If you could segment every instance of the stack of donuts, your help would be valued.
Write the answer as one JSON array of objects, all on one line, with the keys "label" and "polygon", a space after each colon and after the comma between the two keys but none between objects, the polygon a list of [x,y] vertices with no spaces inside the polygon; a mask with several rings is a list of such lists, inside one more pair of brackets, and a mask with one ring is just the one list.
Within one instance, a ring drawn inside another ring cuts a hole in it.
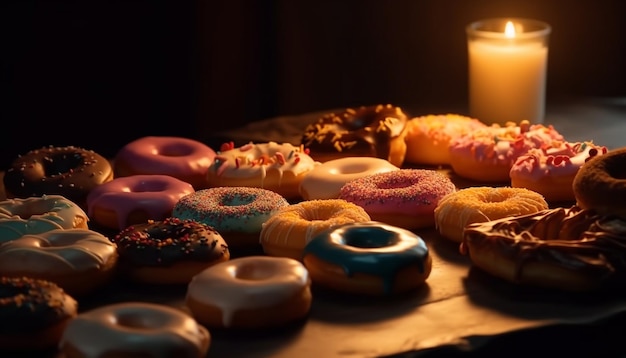
[{"label": "stack of donuts", "polygon": [[[93,151],[77,147],[42,147],[19,156],[5,172],[3,182],[7,198],[0,202],[0,291],[11,293],[0,301],[0,318],[21,316],[24,324],[0,328],[0,351],[59,350],[68,357],[140,354],[152,357],[169,350],[183,357],[203,357],[210,349],[212,330],[256,330],[307,322],[316,290],[371,297],[408,294],[424,289],[435,265],[426,235],[455,243],[480,268],[511,281],[583,291],[603,285],[597,277],[616,282],[623,279],[618,256],[597,256],[598,249],[621,254],[626,215],[619,164],[626,152],[587,142],[570,142],[552,126],[527,122],[486,125],[481,120],[456,114],[410,116],[402,108],[387,103],[328,112],[302,129],[300,142],[226,143],[215,149],[191,138],[146,136],[122,146],[114,158],[106,159]],[[185,297],[179,308],[140,299],[83,308],[82,303],[120,282],[133,285],[183,287]],[[562,263],[545,258],[556,257],[575,257],[580,270],[573,273]],[[537,271],[549,269],[568,279],[564,281],[539,280]],[[561,244],[559,231],[575,236],[576,245]],[[33,312],[21,312],[18,300],[32,301]],[[529,242],[512,249],[510,242],[522,237]],[[608,275],[608,267],[620,269],[614,276]],[[29,345],[30,337],[38,337],[36,346]],[[500,257],[497,265],[484,258]],[[522,259],[521,252],[534,252]]]}]

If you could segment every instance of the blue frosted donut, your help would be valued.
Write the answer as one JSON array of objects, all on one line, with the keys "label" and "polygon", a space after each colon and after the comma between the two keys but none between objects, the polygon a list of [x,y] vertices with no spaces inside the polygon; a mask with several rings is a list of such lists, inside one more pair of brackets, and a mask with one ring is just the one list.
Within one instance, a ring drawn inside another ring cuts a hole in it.
[{"label": "blue frosted donut", "polygon": [[309,272],[313,283],[330,289],[352,293],[372,295],[390,295],[409,291],[422,285],[431,273],[432,259],[426,244],[421,237],[408,230],[376,221],[371,221],[343,225],[317,235],[304,247],[303,262]]}]

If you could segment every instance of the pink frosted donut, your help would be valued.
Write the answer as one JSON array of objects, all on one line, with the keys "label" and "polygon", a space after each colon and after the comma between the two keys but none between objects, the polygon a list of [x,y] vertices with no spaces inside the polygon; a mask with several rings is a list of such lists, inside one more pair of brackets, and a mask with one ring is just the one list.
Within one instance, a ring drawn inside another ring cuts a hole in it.
[{"label": "pink frosted donut", "polygon": [[145,175],[149,174],[168,175],[179,179],[191,184],[196,190],[208,187],[207,172],[216,155],[215,151],[203,143],[191,139],[179,137],[169,137],[147,136],[128,143],[117,152],[114,162],[114,172],[116,177],[122,177],[134,175]]},{"label": "pink frosted donut", "polygon": [[89,193],[87,200],[88,216],[97,224],[105,228],[121,230],[133,224],[143,223],[149,220],[163,220],[171,215],[172,209],[179,199],[186,195],[194,192],[192,185],[179,179],[165,175],[134,175],[116,178],[104,185],[100,185]]},{"label": "pink frosted donut", "polygon": [[456,187],[448,177],[441,173],[433,170],[419,169],[401,169],[394,171],[376,174],[353,180],[344,185],[341,189],[339,198],[360,206],[369,214],[372,220],[386,223],[391,225],[408,229],[414,229],[434,226],[434,210],[441,198],[446,195],[455,191]]},{"label": "pink frosted donut", "polygon": [[526,153],[533,148],[540,148],[559,147],[564,141],[564,137],[551,126],[545,126],[541,124],[530,124],[526,119],[518,125],[510,121],[504,127],[496,124],[472,131],[451,141],[449,149],[452,169],[458,176],[479,182],[508,183],[510,179],[509,173],[514,163],[518,157]]},{"label": "pink frosted donut", "polygon": [[608,149],[603,146],[598,146],[590,142],[581,142],[573,143],[565,142],[560,146],[555,148],[539,149],[532,149],[527,153],[518,157],[510,171],[511,185],[513,187],[530,189],[543,195],[548,202],[572,202],[576,201],[573,189],[573,181],[580,168],[589,158],[607,153]]},{"label": "pink frosted donut", "polygon": [[352,180],[368,175],[400,169],[385,159],[370,157],[346,157],[328,161],[316,167],[304,177],[300,184],[300,194],[304,200],[333,199],[338,198],[341,187],[346,183]]}]

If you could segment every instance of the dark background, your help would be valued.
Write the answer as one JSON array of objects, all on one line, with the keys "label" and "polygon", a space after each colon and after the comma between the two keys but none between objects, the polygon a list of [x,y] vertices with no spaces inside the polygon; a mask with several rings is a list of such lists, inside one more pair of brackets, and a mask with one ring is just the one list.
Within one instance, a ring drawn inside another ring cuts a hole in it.
[{"label": "dark background", "polygon": [[16,155],[46,145],[74,145],[92,149],[111,158],[123,144],[145,135],[170,135],[190,137],[210,143],[213,133],[270,117],[367,104],[392,103],[411,109],[413,115],[440,112],[464,112],[467,98],[467,63],[465,27],[469,22],[488,17],[528,17],[551,23],[547,94],[548,104],[566,96],[626,96],[626,2],[619,0],[372,0],[264,1],[260,0],[172,1],[143,0],[113,1],[26,1],[8,0],[0,3],[1,58],[0,109],[0,163],[4,169]]}]

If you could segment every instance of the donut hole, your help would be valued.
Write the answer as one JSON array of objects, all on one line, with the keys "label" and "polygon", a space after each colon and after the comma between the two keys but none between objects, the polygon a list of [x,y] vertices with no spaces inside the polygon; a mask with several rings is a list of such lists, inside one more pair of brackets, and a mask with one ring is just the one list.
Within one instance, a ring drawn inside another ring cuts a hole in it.
[{"label": "donut hole", "polygon": [[11,285],[6,284],[0,286],[0,298],[3,301],[10,301],[10,299],[19,299],[19,297],[23,297],[24,295],[28,295],[29,287],[26,285],[22,287],[19,287]]},{"label": "donut hole", "polygon": [[130,191],[139,193],[142,192],[161,192],[169,190],[169,184],[163,181],[155,180],[149,180],[147,181],[140,181],[135,185],[130,188]]},{"label": "donut hole", "polygon": [[237,194],[233,195],[223,196],[219,202],[219,206],[244,206],[248,205],[252,203],[256,200],[256,196],[252,195],[246,195]]},{"label": "donut hole", "polygon": [[235,273],[235,278],[242,280],[255,281],[259,281],[266,280],[270,278],[275,275],[275,271],[273,266],[261,263],[245,263],[238,267]]},{"label": "donut hole", "polygon": [[188,156],[193,152],[193,148],[189,147],[189,146],[176,143],[172,143],[164,146],[160,148],[156,154],[163,156],[173,157]]},{"label": "donut hole", "polygon": [[44,158],[42,161],[45,175],[49,177],[67,174],[72,172],[78,168],[84,165],[84,159],[82,155],[78,153],[58,153]]},{"label": "donut hole", "polygon": [[164,326],[168,323],[169,319],[165,314],[155,310],[150,312],[138,311],[123,311],[118,313],[115,321],[117,325],[127,328],[133,329],[159,328]]},{"label": "donut hole", "polygon": [[361,173],[367,171],[369,168],[369,166],[365,164],[361,163],[355,163],[339,168],[334,168],[330,170],[329,169],[329,173],[333,175],[348,174],[352,174]]},{"label": "donut hole", "polygon": [[345,232],[344,240],[343,241],[345,245],[360,248],[380,248],[393,245],[397,240],[397,234],[380,228],[373,228],[370,227],[366,228],[360,228],[351,230]]},{"label": "donut hole", "polygon": [[607,166],[606,170],[610,177],[614,178],[615,179],[626,179],[626,167],[619,165],[614,165],[612,166]]}]

